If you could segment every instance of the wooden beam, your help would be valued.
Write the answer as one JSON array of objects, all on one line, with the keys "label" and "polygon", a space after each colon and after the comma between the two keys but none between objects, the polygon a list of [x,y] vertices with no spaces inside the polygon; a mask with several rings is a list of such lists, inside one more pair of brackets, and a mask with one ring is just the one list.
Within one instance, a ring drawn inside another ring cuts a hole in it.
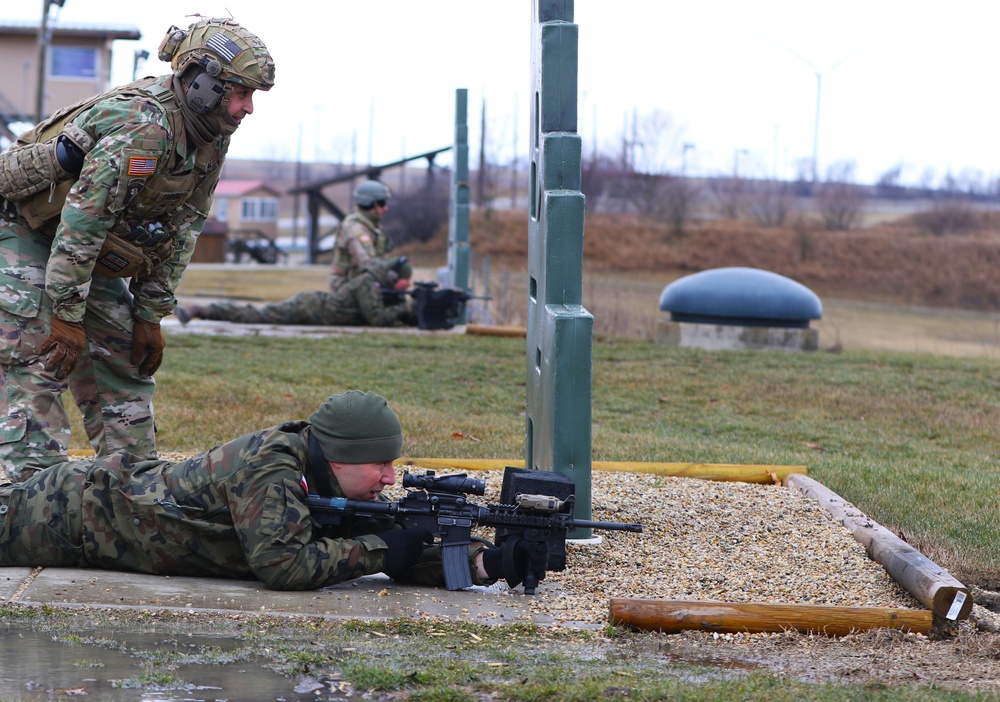
[{"label": "wooden beam", "polygon": [[870,558],[882,565],[897,583],[936,615],[951,620],[966,619],[972,611],[973,600],[967,588],[943,568],[924,556],[919,551],[820,483],[803,475],[789,475],[784,481],[786,485],[797,487],[806,495],[817,500],[822,507],[830,512],[834,519],[844,525],[865,548]]},{"label": "wooden beam", "polygon": [[505,336],[508,337],[526,337],[526,328],[517,326],[490,325],[474,324],[468,324],[466,327],[466,334],[475,335]]},{"label": "wooden beam", "polygon": [[723,633],[765,633],[795,630],[800,632],[839,636],[876,628],[891,628],[909,632],[926,634],[934,623],[931,611],[894,608],[717,602],[612,598],[610,602],[610,622],[639,630],[672,633],[689,630]]},{"label": "wooden beam", "polygon": [[[592,469],[598,471],[646,473],[664,476],[684,477],[722,481],[731,481],[768,484],[780,483],[784,478],[794,473],[805,474],[808,469],[804,466],[681,463],[632,462],[615,462],[593,461]],[[396,466],[414,465],[420,468],[439,470],[499,470],[507,466],[524,468],[524,460],[504,459],[419,458],[402,457],[394,462]]]}]

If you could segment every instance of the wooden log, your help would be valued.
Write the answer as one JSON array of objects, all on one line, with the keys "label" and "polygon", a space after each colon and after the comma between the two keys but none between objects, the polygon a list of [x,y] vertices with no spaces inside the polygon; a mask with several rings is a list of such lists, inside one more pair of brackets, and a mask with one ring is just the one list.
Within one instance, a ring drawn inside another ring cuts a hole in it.
[{"label": "wooden log", "polygon": [[973,601],[967,588],[946,570],[929,559],[889,530],[880,525],[827,487],[805,475],[790,475],[784,479],[785,484],[797,487],[831,513],[835,520],[844,525],[865,548],[870,558],[882,565],[897,583],[936,615],[950,620],[965,619],[971,613]]},{"label": "wooden log", "polygon": [[610,619],[612,623],[640,630],[676,633],[685,630],[696,630],[721,633],[765,633],[795,630],[800,632],[839,636],[876,628],[892,628],[904,631],[926,634],[934,623],[931,611],[895,608],[717,602],[611,598],[610,603]]},{"label": "wooden log", "polygon": [[494,325],[467,324],[465,332],[466,334],[499,336],[514,337],[526,337],[526,327]]},{"label": "wooden log", "polygon": [[[723,481],[734,481],[766,484],[779,483],[792,474],[804,474],[808,471],[805,466],[681,463],[629,462],[608,462],[594,461],[592,465],[593,470],[602,471],[630,472]],[[404,458],[396,459],[395,465],[400,467],[415,466],[423,469],[444,470],[499,470],[506,466],[524,468],[524,460],[440,458]]]}]

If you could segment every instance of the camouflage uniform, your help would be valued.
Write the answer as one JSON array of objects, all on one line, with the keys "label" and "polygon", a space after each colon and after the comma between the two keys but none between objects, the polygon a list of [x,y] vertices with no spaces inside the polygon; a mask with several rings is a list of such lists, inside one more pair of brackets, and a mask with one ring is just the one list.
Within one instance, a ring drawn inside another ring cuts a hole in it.
[{"label": "camouflage uniform", "polygon": [[[152,400],[154,380],[143,376],[131,362],[133,315],[155,324],[171,312],[175,303],[174,291],[194,249],[198,232],[203,227],[230,140],[221,137],[198,150],[191,148],[183,137],[183,124],[172,108],[171,75],[130,84],[84,110],[71,121],[93,137],[95,143],[85,158],[79,178],[68,191],[62,210],[33,228],[25,217],[24,202],[0,201],[0,331],[5,341],[0,353],[3,395],[0,399],[0,461],[12,480],[65,459],[70,429],[61,396],[68,386],[82,412],[89,440],[99,455],[122,448],[155,458]],[[64,381],[45,371],[38,349],[45,340],[53,314],[68,322],[84,322],[88,341],[78,365]],[[96,274],[95,263],[110,231],[134,240],[138,232],[148,264],[128,280]]]},{"label": "camouflage uniform", "polygon": [[384,256],[389,250],[388,240],[379,226],[360,212],[354,212],[346,217],[341,224],[337,235],[329,279],[330,290],[335,293],[357,275],[370,259]]},{"label": "camouflage uniform", "polygon": [[[61,463],[36,474],[20,484],[0,488],[0,566],[92,567],[165,575],[254,578],[279,591],[316,589],[383,570],[388,545],[376,535],[396,526],[388,517],[354,517],[335,527],[322,527],[310,517],[307,505],[308,443],[311,424],[294,420],[234,440],[181,463],[149,460],[124,452],[93,460]],[[417,564],[397,579],[418,584],[443,585],[439,547],[428,547]],[[475,556],[486,547],[475,542],[469,549],[470,572],[476,584],[485,584],[476,575]],[[331,473],[333,497],[345,496]]]},{"label": "camouflage uniform", "polygon": [[384,301],[383,290],[392,287],[388,282],[388,275],[397,258],[369,260],[360,272],[336,293],[321,291],[304,291],[283,302],[260,307],[227,303],[215,303],[199,307],[198,318],[246,323],[320,325],[409,326],[416,322],[410,299],[404,296],[402,302],[387,305]]}]

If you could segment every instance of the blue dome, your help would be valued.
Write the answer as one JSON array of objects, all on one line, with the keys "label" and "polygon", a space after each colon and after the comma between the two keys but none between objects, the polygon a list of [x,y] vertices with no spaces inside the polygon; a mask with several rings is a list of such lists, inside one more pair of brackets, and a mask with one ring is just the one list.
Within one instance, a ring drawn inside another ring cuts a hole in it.
[{"label": "blue dome", "polygon": [[740,267],[730,267],[703,271],[677,280],[665,287],[660,297],[659,310],[670,312],[673,321],[752,326],[808,327],[809,320],[822,318],[822,306],[818,296],[806,287],[786,277],[759,269]]}]

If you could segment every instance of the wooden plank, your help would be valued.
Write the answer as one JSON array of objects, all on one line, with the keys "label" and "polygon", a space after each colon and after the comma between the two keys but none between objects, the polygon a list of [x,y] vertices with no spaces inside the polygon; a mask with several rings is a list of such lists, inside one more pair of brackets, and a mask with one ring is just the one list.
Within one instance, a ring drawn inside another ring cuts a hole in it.
[{"label": "wooden plank", "polygon": [[[766,484],[779,483],[791,474],[806,474],[808,469],[804,466],[792,466],[741,464],[666,463],[646,462],[610,462],[594,461],[591,469],[598,471],[646,473],[659,475],[723,481],[733,481]],[[500,470],[506,466],[524,468],[524,460],[503,459],[421,458],[403,457],[394,461],[397,467],[415,466],[422,469],[443,470]]]},{"label": "wooden plank", "polygon": [[785,484],[799,488],[805,494],[814,499],[839,522],[844,525],[865,548],[870,558],[882,565],[897,583],[936,615],[950,620],[965,619],[971,613],[973,601],[967,588],[946,570],[929,559],[889,530],[880,525],[827,487],[805,475],[790,475],[784,479]]},{"label": "wooden plank", "polygon": [[686,629],[722,633],[766,633],[793,630],[801,632],[837,636],[878,628],[890,628],[926,634],[934,623],[931,611],[894,608],[717,602],[611,598],[610,603],[610,622],[639,630],[677,633]]},{"label": "wooden plank", "polygon": [[527,332],[526,327],[497,325],[469,324],[466,327],[465,333],[469,335],[483,335],[513,337],[526,337]]}]

